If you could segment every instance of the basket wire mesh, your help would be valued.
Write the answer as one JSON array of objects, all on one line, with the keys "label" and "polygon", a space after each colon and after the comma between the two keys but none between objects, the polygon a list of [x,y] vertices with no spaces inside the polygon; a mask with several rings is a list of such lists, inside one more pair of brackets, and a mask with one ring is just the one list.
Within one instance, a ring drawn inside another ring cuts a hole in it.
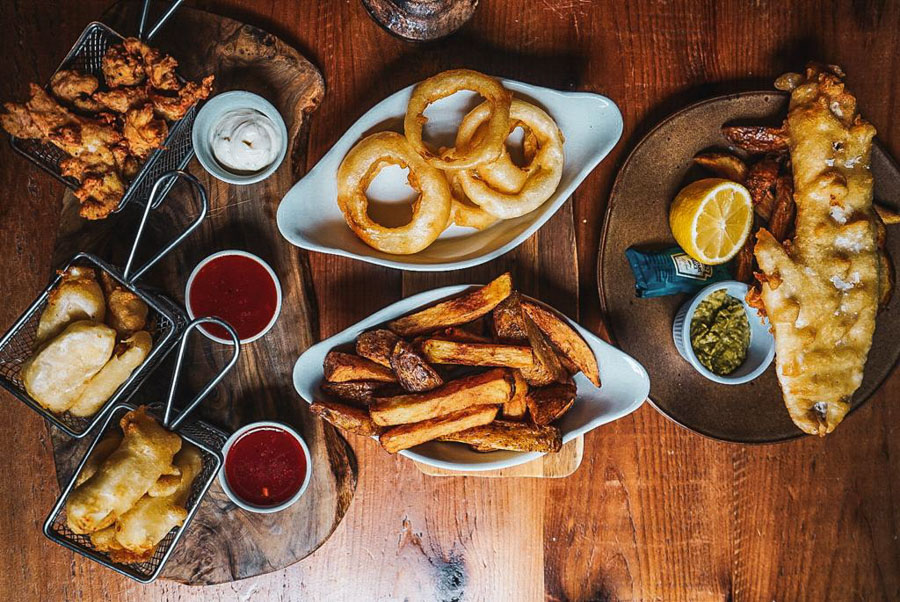
[{"label": "basket wire mesh", "polygon": [[[102,418],[108,409],[118,402],[127,401],[138,387],[161,362],[177,341],[178,336],[185,328],[187,320],[184,310],[163,296],[152,294],[135,285],[138,278],[189,235],[202,222],[208,211],[208,201],[205,189],[194,176],[182,171],[166,172],[155,182],[138,228],[124,272],[89,253],[79,253],[65,266],[85,265],[107,273],[122,286],[142,299],[148,305],[148,331],[153,339],[153,347],[145,360],[118,388],[99,411],[91,417],[76,417],[67,412],[56,414],[46,409],[26,391],[21,376],[23,366],[34,353],[37,328],[41,316],[48,303],[50,294],[61,281],[62,276],[58,275],[6,333],[0,340],[0,385],[67,434],[77,438],[85,436]],[[164,188],[169,187],[180,178],[186,179],[197,191],[202,205],[197,218],[180,234],[171,241],[142,266],[132,272],[132,264],[150,211]]]},{"label": "basket wire mesh", "polygon": [[[162,425],[181,436],[182,440],[197,447],[203,453],[203,468],[192,484],[191,494],[186,504],[187,516],[182,526],[174,528],[158,543],[150,560],[140,563],[115,563],[107,554],[96,549],[91,542],[89,535],[76,534],[68,527],[65,506],[81,471],[97,443],[107,434],[117,428],[122,416],[136,407],[130,404],[120,404],[112,410],[44,524],[44,532],[47,537],[118,572],[144,583],[152,581],[158,577],[175,547],[196,513],[202,499],[223,463],[221,450],[228,438],[221,431],[199,420],[187,421],[189,415],[237,362],[240,352],[240,340],[235,330],[226,322],[218,318],[206,317],[193,320],[183,332],[165,406],[154,404],[147,407],[150,413],[155,415]],[[174,417],[174,401],[190,333],[204,323],[213,323],[225,328],[232,341],[233,348],[231,360]]]},{"label": "basket wire mesh", "polygon": [[[104,424],[44,524],[44,535],[71,550],[94,560],[124,575],[143,583],[149,583],[159,576],[176,545],[188,528],[199,507],[204,496],[218,473],[223,461],[221,451],[227,439],[226,435],[214,427],[199,420],[190,422],[181,427],[178,431],[184,442],[193,445],[200,450],[203,463],[202,469],[193,482],[190,495],[186,504],[187,516],[182,526],[172,529],[157,545],[151,558],[146,562],[126,564],[113,562],[105,552],[98,551],[92,544],[89,535],[76,534],[67,526],[66,503],[75,486],[76,479],[97,443],[108,434],[119,429],[119,423],[124,414],[136,408],[130,404],[119,404],[113,408]],[[150,407],[150,412],[159,419],[161,415],[161,403]]]},{"label": "basket wire mesh", "polygon": [[[163,173],[184,169],[194,154],[191,137],[192,126],[198,110],[195,103],[182,119],[170,124],[169,133],[162,147],[153,151],[126,189],[125,193],[114,212],[120,211],[132,200],[142,204],[149,198],[153,185]],[[120,42],[125,38],[101,22],[92,22],[86,28],[57,70],[73,69],[96,76],[102,82],[102,60],[109,46]],[[78,181],[61,173],[60,162],[69,156],[55,145],[35,139],[23,139],[10,136],[10,143],[14,150],[24,156],[73,190],[79,187]],[[175,181],[169,181],[154,202],[158,204],[170,190]]]}]

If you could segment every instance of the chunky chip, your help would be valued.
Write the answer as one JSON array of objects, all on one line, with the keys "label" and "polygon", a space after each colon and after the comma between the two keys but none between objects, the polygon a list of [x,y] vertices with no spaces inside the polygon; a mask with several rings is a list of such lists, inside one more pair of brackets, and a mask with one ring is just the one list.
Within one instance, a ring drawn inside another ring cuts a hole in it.
[{"label": "chunky chip", "polygon": [[576,394],[576,388],[574,381],[563,384],[556,384],[544,387],[530,389],[526,397],[526,402],[531,417],[535,424],[542,425],[547,425],[558,419],[570,409],[574,402]]},{"label": "chunky chip", "polygon": [[332,382],[367,381],[396,382],[396,377],[390,369],[362,357],[337,351],[330,351],[324,361],[324,374],[327,381]]},{"label": "chunky chip", "polygon": [[405,424],[391,428],[383,432],[379,439],[383,448],[390,453],[395,453],[438,438],[445,435],[489,423],[494,419],[498,411],[498,406],[488,405],[480,405],[467,408],[442,416],[411,424]]},{"label": "chunky chip", "polygon": [[550,340],[570,361],[576,365],[595,386],[601,386],[598,364],[594,353],[582,337],[564,320],[559,315],[543,306],[530,301],[524,301],[523,306],[526,313]]},{"label": "chunky chip", "polygon": [[440,364],[450,364],[472,366],[485,366],[519,368],[530,368],[533,364],[533,357],[532,350],[528,346],[508,345],[489,343],[465,343],[435,339],[427,339],[422,344],[423,353],[429,362]]},{"label": "chunky chip", "polygon": [[450,441],[464,443],[471,445],[478,451],[503,450],[550,453],[559,451],[562,445],[562,435],[557,427],[500,420],[495,420],[490,423],[440,437],[440,441]]},{"label": "chunky chip", "polygon": [[414,347],[411,343],[399,339],[393,350],[390,360],[390,364],[402,387],[408,391],[415,392],[422,392],[431,390],[442,385],[445,381],[438,373]]},{"label": "chunky chip", "polygon": [[314,413],[340,429],[365,436],[379,435],[382,430],[371,418],[368,412],[364,409],[329,401],[316,401],[310,406],[310,410]]}]

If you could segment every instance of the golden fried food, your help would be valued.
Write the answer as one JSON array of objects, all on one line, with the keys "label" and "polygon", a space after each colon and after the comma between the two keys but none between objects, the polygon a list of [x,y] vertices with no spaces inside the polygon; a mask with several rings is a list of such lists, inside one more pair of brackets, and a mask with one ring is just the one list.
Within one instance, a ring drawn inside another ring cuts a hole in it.
[{"label": "golden fried food", "polygon": [[422,392],[434,389],[444,384],[444,380],[438,372],[430,365],[428,360],[410,343],[399,339],[391,353],[390,365],[397,378],[399,383],[405,390],[413,392]]},{"label": "golden fried food", "polygon": [[498,411],[498,406],[488,405],[477,405],[459,411],[411,424],[403,424],[384,431],[379,438],[383,448],[390,453],[395,453],[455,432],[490,423],[495,417]]},{"label": "golden fried food", "polygon": [[783,152],[788,150],[788,138],[787,129],[783,126],[778,128],[762,126],[727,126],[722,128],[722,132],[729,141],[736,147],[751,153]]},{"label": "golden fried food", "polygon": [[4,103],[4,107],[7,112],[0,116],[0,126],[14,137],[26,139],[37,139],[43,136],[43,132],[34,121],[30,111],[26,106],[10,102]]},{"label": "golden fried food", "polygon": [[106,306],[101,288],[97,281],[95,271],[90,268],[71,266],[61,276],[61,282],[48,294],[47,304],[40,317],[36,334],[35,342],[38,346],[56,336],[72,323],[80,320],[103,321],[106,311]]},{"label": "golden fried food", "polygon": [[767,225],[767,229],[778,242],[783,242],[789,235],[794,225],[794,221],[796,210],[796,206],[793,197],[793,179],[789,176],[779,176],[775,185],[775,198],[771,216]]},{"label": "golden fried food", "polygon": [[512,396],[509,401],[502,406],[502,413],[505,418],[509,420],[519,421],[523,419],[527,411],[526,398],[529,386],[519,370],[513,370],[514,382],[514,391]]},{"label": "golden fried food", "polygon": [[125,189],[125,184],[117,172],[109,171],[104,173],[85,177],[80,188],[74,193],[81,203],[79,214],[86,219],[93,220],[103,219],[113,212],[118,206],[119,202],[124,195]]},{"label": "golden fried food", "polygon": [[385,426],[417,422],[434,418],[475,405],[493,404],[500,405],[510,400],[513,390],[512,377],[508,370],[498,368],[481,373],[460,378],[428,392],[403,394],[389,397],[377,398],[375,403],[369,406],[370,413],[376,424]]},{"label": "golden fried food", "polygon": [[85,386],[68,410],[73,416],[93,416],[128,378],[136,368],[140,366],[146,358],[152,347],[152,337],[145,331],[138,331],[119,345],[117,351],[93,377],[88,380]]},{"label": "golden fried food", "polygon": [[[194,481],[203,469],[202,457],[197,447],[185,443],[174,457],[174,464],[181,472],[178,486],[170,495],[154,497],[146,495],[139,499],[134,505],[118,518],[115,524],[115,539],[122,549],[117,555],[116,562],[142,562],[150,559],[158,543],[174,528],[183,525],[188,513],[186,507]],[[126,551],[129,559],[123,558]]]},{"label": "golden fried food", "polygon": [[562,444],[562,435],[557,427],[500,420],[495,420],[487,424],[440,437],[440,441],[450,441],[469,444],[480,451],[503,450],[552,453],[560,451]]},{"label": "golden fried food", "polygon": [[428,361],[436,364],[520,368],[530,368],[534,362],[532,349],[528,346],[499,344],[495,343],[466,343],[436,339],[427,339],[422,344],[423,353]]},{"label": "golden fried food", "polygon": [[550,340],[556,348],[567,358],[597,387],[601,386],[599,371],[596,357],[587,342],[567,323],[554,312],[539,304],[525,299],[522,303],[525,313]]},{"label": "golden fried food", "polygon": [[173,91],[178,90],[181,86],[175,74],[178,63],[173,57],[163,54],[157,49],[148,46],[136,38],[126,38],[123,42],[123,46],[131,56],[140,56],[142,61],[144,71],[151,86],[156,89]]},{"label": "golden fried food", "polygon": [[774,189],[779,172],[779,163],[772,157],[766,157],[751,166],[745,179],[745,185],[750,194],[755,213],[765,220],[770,220],[775,200]]},{"label": "golden fried food", "polygon": [[75,486],[77,487],[94,475],[104,460],[116,450],[120,444],[122,437],[121,433],[115,431],[110,433],[97,443],[76,477]]},{"label": "golden fried food", "polygon": [[387,326],[393,331],[402,336],[408,336],[421,334],[444,327],[459,325],[478,319],[491,311],[512,292],[512,279],[508,272],[486,285],[462,295],[399,319],[391,321]]},{"label": "golden fried food", "polygon": [[106,301],[108,308],[107,323],[116,330],[119,335],[125,337],[145,328],[149,309],[146,303],[137,295],[123,287],[105,272],[101,272],[101,284],[106,297]]},{"label": "golden fried food", "polygon": [[124,86],[135,86],[143,83],[146,78],[143,59],[140,53],[130,51],[125,44],[117,44],[109,47],[103,57],[101,67],[105,82],[111,88],[116,88]]},{"label": "golden fried food", "polygon": [[495,217],[468,199],[458,179],[458,174],[451,172],[445,172],[451,193],[451,222],[459,226],[482,230],[496,223],[499,219]]},{"label": "golden fried food", "polygon": [[364,436],[377,436],[384,430],[375,423],[367,410],[336,402],[319,400],[313,403],[310,407],[311,411],[333,425],[343,430]]},{"label": "golden fried food", "polygon": [[78,109],[89,112],[95,112],[103,109],[101,105],[90,96],[99,88],[99,80],[92,75],[72,70],[60,70],[52,76],[50,83],[50,88],[54,96]]},{"label": "golden fried food", "polygon": [[88,320],[79,320],[71,323],[58,335],[52,339],[23,364],[21,376],[25,389],[32,398],[51,412],[60,413],[69,409],[76,400],[88,381],[102,369],[112,354],[115,346],[115,331],[104,324]]},{"label": "golden fried food", "polygon": [[543,387],[529,389],[526,398],[526,403],[530,416],[536,425],[547,425],[555,421],[571,408],[575,400],[576,392],[576,385],[571,380],[566,383],[558,383]]},{"label": "golden fried food", "polygon": [[214,75],[209,75],[199,83],[191,82],[187,83],[173,95],[168,95],[152,90],[149,94],[155,113],[166,120],[175,121],[182,119],[189,109],[198,102],[207,98],[212,90]]},{"label": "golden fried food", "polygon": [[175,454],[180,450],[182,442],[179,436],[164,429],[154,418],[147,414],[146,408],[142,407],[125,414],[120,423],[123,434],[123,438],[118,448],[102,462],[95,474],[73,490],[66,503],[67,524],[75,533],[82,534],[95,532],[108,526],[132,507],[171,466]]},{"label": "golden fried food", "polygon": [[748,174],[748,168],[745,162],[732,154],[719,152],[706,152],[696,155],[693,159],[694,163],[710,171],[716,176],[740,183],[744,184]]},{"label": "golden fried food", "polygon": [[93,94],[93,99],[106,109],[122,114],[126,113],[130,110],[146,103],[149,99],[148,89],[144,86],[122,86],[112,88],[103,91],[99,91]]},{"label": "golden fried food", "polygon": [[[412,148],[433,167],[439,169],[464,169],[497,159],[500,155],[509,132],[511,94],[495,79],[475,71],[464,69],[457,69],[443,72],[424,80],[413,89],[404,120],[404,133]],[[444,149],[439,155],[428,149],[422,138],[423,130],[427,120],[424,113],[429,104],[453,94],[461,90],[477,91],[487,102],[489,114],[484,135],[465,148]]]},{"label": "golden fried food", "polygon": [[[337,202],[346,222],[358,237],[371,247],[387,253],[410,254],[424,249],[437,239],[449,223],[451,198],[448,184],[442,173],[424,161],[414,150],[404,137],[394,132],[379,132],[366,137],[354,146],[342,161],[337,173],[338,191]],[[368,200],[365,193],[370,183],[381,169],[391,164],[409,169],[409,185],[420,194],[413,204],[413,216],[408,224],[394,228],[382,226],[368,216]]]},{"label": "golden fried food", "polygon": [[792,92],[787,122],[797,210],[794,239],[789,247],[782,246],[765,228],[758,232],[755,254],[761,270],[761,299],[775,335],[776,369],[786,405],[794,423],[806,433],[822,435],[832,432],[849,410],[852,397],[862,381],[863,371],[874,333],[881,276],[877,244],[877,228],[872,205],[873,177],[869,167],[874,127],[859,116],[855,100],[835,71],[812,64],[807,70],[804,81]]},{"label": "golden fried food", "polygon": [[147,158],[151,152],[162,146],[168,134],[168,126],[164,120],[155,117],[152,104],[148,103],[130,110],[124,116],[123,134],[131,154],[142,160]]},{"label": "golden fried food", "polygon": [[325,393],[339,400],[349,402],[355,405],[369,405],[375,401],[376,395],[383,394],[388,394],[393,384],[379,381],[351,381],[340,383],[324,382],[320,385],[320,389]]},{"label": "golden fried food", "polygon": [[[510,109],[510,123],[513,129],[520,124],[537,138],[537,152],[528,165],[519,170],[508,158],[504,161],[502,155],[497,161],[479,164],[470,169],[460,169],[457,178],[467,198],[493,216],[502,219],[510,219],[524,215],[538,208],[555,192],[561,179],[564,162],[563,137],[557,125],[549,115],[540,108],[518,99],[513,99]],[[475,108],[464,118],[457,137],[457,147],[465,146],[464,141],[472,141],[466,137],[492,118],[491,105],[486,102]]]},{"label": "golden fried food", "polygon": [[326,379],[330,382],[368,381],[396,382],[396,377],[390,369],[365,358],[346,353],[331,350],[326,356],[324,363],[324,371]]},{"label": "golden fried food", "polygon": [[398,336],[389,330],[385,329],[377,329],[363,333],[357,338],[356,345],[356,353],[361,356],[389,368],[391,367],[391,358],[396,344],[400,340]]}]

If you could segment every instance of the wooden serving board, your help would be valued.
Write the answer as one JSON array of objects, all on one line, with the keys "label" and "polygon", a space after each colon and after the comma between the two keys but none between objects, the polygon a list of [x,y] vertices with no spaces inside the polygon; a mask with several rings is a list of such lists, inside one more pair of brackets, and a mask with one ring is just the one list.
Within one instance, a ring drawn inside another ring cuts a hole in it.
[{"label": "wooden serving board", "polygon": [[[189,78],[215,73],[215,94],[231,89],[251,90],[269,99],[284,116],[290,135],[290,153],[281,168],[263,183],[238,188],[213,179],[193,160],[188,169],[201,179],[209,191],[210,211],[204,223],[186,242],[150,271],[143,284],[155,286],[181,304],[187,276],[196,264],[210,253],[229,248],[243,249],[259,255],[275,269],[285,294],[282,313],[274,328],[259,341],[243,346],[239,363],[198,409],[203,418],[229,432],[247,423],[264,419],[283,421],[300,431],[309,445],[313,460],[311,485],[301,500],[286,511],[269,515],[249,514],[230,503],[216,480],[162,575],[166,578],[196,585],[227,582],[281,569],[308,556],[329,537],[346,512],[356,487],[356,459],[350,447],[333,429],[312,416],[292,388],[291,369],[300,353],[318,339],[317,314],[306,257],[281,239],[275,223],[276,204],[304,169],[308,116],[324,98],[324,80],[316,68],[298,52],[274,36],[252,26],[205,12],[181,7],[152,43],[179,59],[181,73]],[[141,210],[135,205],[105,221],[89,223],[77,217],[77,201],[67,191],[54,259],[58,266],[79,250],[89,250],[122,266]],[[199,207],[187,184],[177,184],[164,203],[151,217],[139,257],[147,257],[194,218]],[[188,358],[180,399],[184,400],[226,362],[232,351],[196,334]],[[58,432],[52,433],[59,483],[67,483],[88,442],[71,440]],[[123,2],[112,7],[102,20],[127,36],[137,29],[139,2]],[[163,401],[173,364],[171,356],[131,401],[138,402]],[[153,7],[150,14],[161,15],[162,4]]]}]

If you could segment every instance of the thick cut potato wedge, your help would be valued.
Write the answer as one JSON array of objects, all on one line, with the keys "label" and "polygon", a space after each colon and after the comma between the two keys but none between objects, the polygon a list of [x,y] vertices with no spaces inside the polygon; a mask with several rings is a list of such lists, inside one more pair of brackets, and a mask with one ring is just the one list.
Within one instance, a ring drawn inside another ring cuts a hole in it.
[{"label": "thick cut potato wedge", "polygon": [[747,176],[748,170],[747,165],[739,158],[729,153],[717,152],[706,152],[696,155],[693,159],[694,163],[708,170],[717,176],[739,183],[743,184]]},{"label": "thick cut potato wedge", "polygon": [[511,399],[513,388],[513,378],[506,369],[494,369],[486,372],[457,379],[429,392],[408,394],[382,398],[378,398],[370,407],[370,412],[375,423],[384,426],[412,423],[430,419],[455,412],[476,405],[502,405]]},{"label": "thick cut potato wedge", "polygon": [[324,362],[324,374],[327,381],[332,382],[367,381],[396,382],[396,377],[390,369],[362,357],[337,351],[330,351],[326,356]]},{"label": "thick cut potato wedge", "polygon": [[440,440],[464,443],[471,445],[478,451],[495,450],[505,450],[529,452],[535,451],[549,453],[558,452],[562,445],[562,437],[558,428],[551,426],[542,426],[528,423],[494,420],[493,422],[441,437]]},{"label": "thick cut potato wedge", "polygon": [[353,405],[368,405],[374,402],[376,395],[381,394],[382,396],[400,392],[399,387],[390,383],[375,381],[354,381],[337,383],[323,382],[319,388],[326,394],[338,400],[351,403]]},{"label": "thick cut potato wedge", "polygon": [[519,370],[513,371],[514,381],[514,391],[510,400],[503,405],[502,412],[503,416],[508,419],[517,421],[523,419],[527,410],[526,397],[529,387],[527,382]]},{"label": "thick cut potato wedge", "polygon": [[778,177],[779,165],[773,157],[766,157],[755,163],[750,167],[745,184],[750,194],[755,213],[766,221],[770,220],[775,202],[774,188]]},{"label": "thick cut potato wedge", "polygon": [[489,338],[463,328],[457,327],[449,327],[434,333],[430,338],[467,343],[488,343],[492,341]]},{"label": "thick cut potato wedge", "polygon": [[364,409],[329,401],[316,401],[309,407],[312,412],[340,429],[365,436],[379,435],[383,430],[374,423],[368,412]]},{"label": "thick cut potato wedge", "polygon": [[408,391],[415,392],[422,392],[434,389],[444,384],[444,380],[437,372],[415,348],[412,344],[399,339],[393,350],[390,361],[391,366],[401,386]]},{"label": "thick cut potato wedge", "polygon": [[491,405],[479,405],[470,407],[442,416],[411,424],[405,424],[388,429],[381,434],[380,439],[383,448],[390,453],[395,453],[438,438],[445,435],[490,423],[495,418],[499,406]]},{"label": "thick cut potato wedge", "polygon": [[527,315],[560,351],[564,355],[583,372],[588,379],[597,387],[601,386],[598,364],[595,355],[589,346],[579,334],[554,312],[538,304],[525,300],[523,307]]},{"label": "thick cut potato wedge", "polygon": [[379,329],[362,333],[357,339],[356,344],[356,353],[361,356],[389,368],[391,367],[391,356],[395,346],[399,340],[398,336],[389,330],[385,329]]},{"label": "thick cut potato wedge", "polygon": [[562,416],[573,405],[576,395],[576,387],[573,381],[565,384],[556,384],[545,387],[530,389],[526,397],[526,403],[532,419],[537,425],[548,425]]},{"label": "thick cut potato wedge", "polygon": [[777,178],[775,188],[775,199],[771,217],[767,226],[767,228],[774,238],[779,242],[784,242],[793,229],[796,210],[796,206],[793,197],[793,178],[789,176],[781,176]]},{"label": "thick cut potato wedge", "polygon": [[509,343],[520,343],[527,342],[528,338],[523,321],[521,311],[520,298],[518,294],[514,292],[506,299],[495,308],[492,314],[492,322],[494,334],[498,341]]},{"label": "thick cut potato wedge", "polygon": [[402,318],[389,322],[388,327],[400,336],[411,336],[433,331],[442,328],[467,323],[483,316],[492,310],[512,292],[512,281],[509,274],[505,273],[483,287]]},{"label": "thick cut potato wedge", "polygon": [[522,369],[522,375],[530,386],[543,386],[551,383],[564,381],[567,375],[556,352],[552,347],[548,339],[532,319],[523,311],[523,322],[534,357],[534,365]]},{"label": "thick cut potato wedge", "polygon": [[439,364],[449,364],[475,366],[486,366],[520,368],[530,368],[533,364],[533,356],[531,348],[525,346],[496,344],[492,343],[464,343],[434,339],[428,339],[422,343],[423,353],[428,361]]}]

